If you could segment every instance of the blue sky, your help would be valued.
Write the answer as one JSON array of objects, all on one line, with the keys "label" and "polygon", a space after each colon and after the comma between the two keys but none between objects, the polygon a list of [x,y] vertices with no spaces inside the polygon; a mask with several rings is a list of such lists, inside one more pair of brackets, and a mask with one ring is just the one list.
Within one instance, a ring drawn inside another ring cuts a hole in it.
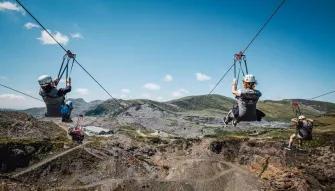
[{"label": "blue sky", "polygon": [[[25,5],[52,33],[57,35],[67,48],[76,53],[78,59],[115,97],[127,99],[134,98],[147,98],[157,100],[168,100],[189,95],[206,94],[226,70],[232,62],[233,54],[244,48],[250,39],[279,2],[278,0],[232,1],[224,0],[140,0],[56,0],[21,0]],[[335,1],[329,0],[316,1],[288,0],[264,31],[246,53],[250,71],[259,81],[258,89],[263,92],[263,99],[308,98],[318,95],[335,88],[334,72],[335,68],[333,57],[335,53],[335,11]],[[14,1],[0,0],[0,82],[37,96],[39,88],[36,80],[39,75],[46,74],[56,75],[63,53],[61,49],[43,36],[40,29],[35,27],[32,19],[15,5]],[[73,72],[73,91],[68,97],[82,97],[87,100],[104,99],[109,97],[76,65]],[[21,108],[41,105],[41,104],[0,87],[0,107]],[[231,97],[230,86],[232,78],[230,74],[214,92]],[[335,102],[334,94],[319,99]]]}]

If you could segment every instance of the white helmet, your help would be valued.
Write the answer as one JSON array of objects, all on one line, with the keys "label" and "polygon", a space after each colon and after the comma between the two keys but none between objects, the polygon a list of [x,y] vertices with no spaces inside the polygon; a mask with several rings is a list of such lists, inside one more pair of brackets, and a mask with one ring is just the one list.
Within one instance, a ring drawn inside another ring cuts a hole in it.
[{"label": "white helmet", "polygon": [[38,78],[38,83],[39,81],[40,86],[45,86],[52,83],[52,77],[48,75],[43,75]]},{"label": "white helmet", "polygon": [[66,101],[66,105],[72,105],[73,104],[72,101],[68,101],[70,100]]},{"label": "white helmet", "polygon": [[303,115],[301,115],[297,118],[300,120],[305,120],[307,118]]},{"label": "white helmet", "polygon": [[246,74],[248,75],[245,75],[243,80],[244,82],[253,83],[257,83],[257,82],[254,75],[250,74]]}]

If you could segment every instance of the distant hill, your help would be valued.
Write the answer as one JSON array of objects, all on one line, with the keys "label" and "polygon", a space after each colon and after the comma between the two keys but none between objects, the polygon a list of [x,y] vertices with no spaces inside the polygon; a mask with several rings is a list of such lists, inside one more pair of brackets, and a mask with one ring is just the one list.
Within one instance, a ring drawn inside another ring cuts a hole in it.
[{"label": "distant hill", "polygon": [[319,101],[312,100],[298,99],[293,99],[288,101],[296,101],[307,107],[310,107],[323,112],[330,113],[334,113],[335,111],[335,105],[334,103]]},{"label": "distant hill", "polygon": [[233,104],[234,105],[235,101],[234,99],[219,95],[208,95],[190,96],[167,102],[168,103],[177,106],[181,109],[186,111],[193,110],[198,110],[215,109],[227,111],[232,108]]},{"label": "distant hill", "polygon": [[[180,113],[187,112],[196,115],[204,111],[209,115],[215,112],[228,112],[235,103],[234,99],[219,95],[201,95],[197,96],[190,96],[166,102],[159,102],[148,100],[120,100],[123,106],[123,109],[114,100],[107,100],[97,105],[86,112],[86,115],[96,116],[111,115],[116,116],[124,112],[133,107],[138,107],[145,104],[150,106],[151,108],[167,112],[173,112]],[[291,99],[277,101],[269,100],[259,101],[258,108],[267,114],[266,120],[275,120],[284,121],[296,116],[293,115],[291,104]],[[333,103],[299,99],[293,99],[293,101],[298,101],[301,105],[301,109],[304,114],[312,117],[321,115],[327,113],[335,113],[335,104]]]},{"label": "distant hill", "polygon": [[[134,109],[136,110],[140,109],[140,106],[146,104],[155,109],[168,112],[178,112],[180,108],[177,107],[168,103],[157,102],[155,101],[142,99],[134,100],[119,100],[118,104],[115,100],[113,100],[109,99],[97,105],[90,110],[86,111],[86,115],[94,116],[109,115],[115,116],[123,112],[132,107],[136,108]],[[120,106],[120,104],[121,102],[122,106]]]}]

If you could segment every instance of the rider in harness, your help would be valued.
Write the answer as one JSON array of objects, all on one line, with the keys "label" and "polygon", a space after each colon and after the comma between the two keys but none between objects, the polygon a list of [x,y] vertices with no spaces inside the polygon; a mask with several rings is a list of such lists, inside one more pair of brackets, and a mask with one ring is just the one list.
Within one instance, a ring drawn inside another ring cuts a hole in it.
[{"label": "rider in harness", "polygon": [[74,127],[69,128],[69,134],[72,138],[73,141],[79,143],[77,144],[82,144],[83,141],[85,136],[84,133],[84,131],[82,125],[84,118],[83,120],[83,115],[79,115],[76,126]]},{"label": "rider in harness", "polygon": [[291,119],[292,125],[292,126],[296,128],[296,132],[290,136],[288,147],[286,147],[287,150],[291,150],[292,146],[292,144],[295,138],[298,138],[300,148],[302,145],[302,141],[305,140],[312,140],[312,133],[313,125],[313,121],[312,119],[308,119],[303,115],[301,115],[297,118],[295,118]]},{"label": "rider in harness", "polygon": [[255,87],[257,83],[255,78],[252,74],[248,74],[244,76],[243,81],[243,85],[244,89],[237,90],[237,80],[235,79],[233,80],[232,87],[232,92],[233,94],[236,98],[237,103],[233,108],[232,110],[228,112],[227,116],[224,118],[224,122],[226,125],[231,122],[232,122],[235,127],[239,121],[260,121],[263,116],[264,118],[265,114],[264,113],[256,109],[256,106],[258,101],[261,96],[262,95],[260,91],[256,90]]},{"label": "rider in harness", "polygon": [[62,122],[72,122],[71,115],[71,113],[73,109],[73,105],[72,101],[68,101],[63,105],[61,105],[61,112],[62,118]]},{"label": "rider in harness", "polygon": [[57,86],[59,82],[59,78],[54,81],[52,80],[51,76],[45,75],[43,75],[38,78],[38,82],[39,82],[41,88],[39,93],[42,97],[46,105],[47,111],[45,114],[46,117],[61,117],[61,106],[65,104],[64,102],[65,100],[65,95],[71,91],[71,81],[70,78],[66,83],[66,87],[64,88],[57,89]]}]

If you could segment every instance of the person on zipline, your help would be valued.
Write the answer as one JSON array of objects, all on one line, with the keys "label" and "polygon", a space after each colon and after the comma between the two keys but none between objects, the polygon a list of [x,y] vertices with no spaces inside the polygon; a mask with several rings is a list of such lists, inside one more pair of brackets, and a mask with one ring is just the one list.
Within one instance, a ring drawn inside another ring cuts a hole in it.
[{"label": "person on zipline", "polygon": [[73,109],[73,105],[72,101],[68,101],[63,105],[61,105],[61,110],[62,122],[73,122],[71,118],[71,113]]},{"label": "person on zipline", "polygon": [[79,143],[77,144],[82,144],[83,141],[85,136],[83,127],[82,126],[82,125],[84,121],[83,115],[79,115],[78,118],[76,126],[74,127],[69,128],[69,132],[68,133],[72,138],[73,141]]},{"label": "person on zipline", "polygon": [[252,74],[248,74],[244,76],[243,81],[243,89],[237,90],[237,80],[235,79],[233,80],[232,87],[232,92],[236,99],[237,103],[233,108],[233,109],[229,111],[226,117],[224,117],[224,122],[226,125],[231,122],[235,127],[239,121],[261,121],[262,117],[266,116],[265,115],[264,113],[256,109],[256,106],[258,101],[261,96],[261,92],[255,89],[257,82],[255,78]]},{"label": "person on zipline", "polygon": [[296,137],[299,141],[299,147],[303,146],[302,145],[302,141],[305,140],[312,140],[313,121],[312,119],[309,119],[304,116],[305,115],[301,115],[297,118],[295,118],[291,119],[292,127],[296,128],[296,132],[290,136],[289,142],[287,147],[284,149],[291,150],[294,139],[296,139]]},{"label": "person on zipline", "polygon": [[53,81],[51,76],[47,75],[43,75],[38,78],[38,81],[41,88],[39,93],[42,97],[46,105],[47,111],[45,114],[46,117],[60,117],[62,116],[61,111],[61,106],[65,104],[65,95],[71,91],[71,79],[69,79],[66,83],[66,87],[64,88],[57,89],[57,85],[58,85],[60,79],[57,79]]}]

